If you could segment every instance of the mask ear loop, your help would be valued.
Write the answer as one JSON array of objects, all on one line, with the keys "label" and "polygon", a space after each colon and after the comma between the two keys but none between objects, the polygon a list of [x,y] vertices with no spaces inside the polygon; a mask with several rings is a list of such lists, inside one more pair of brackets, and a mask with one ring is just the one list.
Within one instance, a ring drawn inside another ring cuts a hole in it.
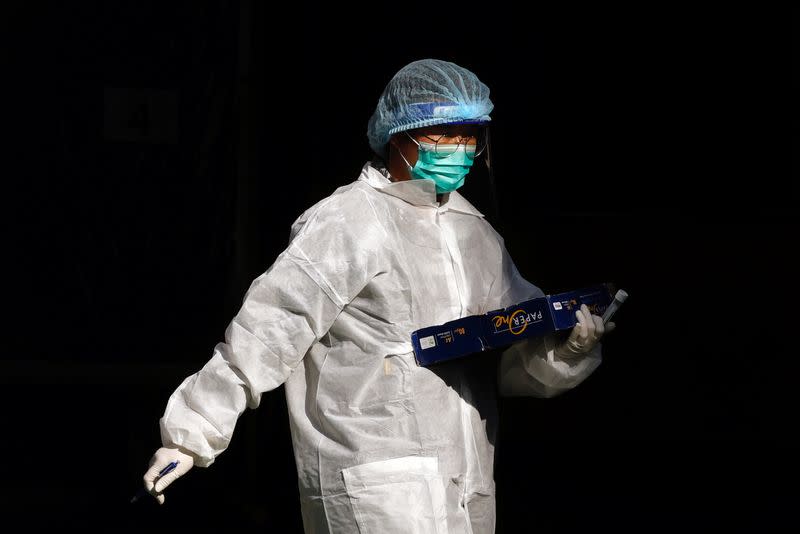
[{"label": "mask ear loop", "polygon": [[[394,145],[401,157],[404,161],[406,163],[409,174],[413,171],[413,167],[408,161],[405,157],[400,149],[398,145]],[[403,132],[409,137],[409,139],[417,145],[419,151],[420,144],[406,131]]]}]

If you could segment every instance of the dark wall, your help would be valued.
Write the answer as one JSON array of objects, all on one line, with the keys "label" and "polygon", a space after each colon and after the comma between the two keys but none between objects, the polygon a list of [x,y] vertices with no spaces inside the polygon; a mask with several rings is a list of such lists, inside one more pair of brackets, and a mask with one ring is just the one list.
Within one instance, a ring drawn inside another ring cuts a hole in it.
[{"label": "dark wall", "polygon": [[[798,492],[784,484],[797,475],[791,421],[793,367],[797,354],[792,257],[797,247],[797,114],[783,97],[798,95],[797,46],[787,27],[767,32],[748,15],[688,9],[514,7],[513,3],[452,4],[434,15],[417,4],[374,10],[249,2],[86,2],[10,9],[7,136],[11,149],[4,174],[8,323],[0,362],[5,420],[1,474],[3,505],[37,522],[100,531],[214,531],[239,527],[290,532],[301,529],[294,466],[282,388],[264,396],[261,409],[243,414],[229,450],[210,469],[195,469],[167,492],[167,505],[127,504],[159,442],[158,419],[173,388],[207,361],[250,284],[286,245],[291,223],[304,209],[355,178],[369,155],[365,129],[380,92],[396,70],[424,56],[448,59],[471,69],[492,89],[497,213],[487,183],[469,179],[463,191],[499,228],[522,274],[548,292],[611,280],[632,295],[604,346],[605,362],[581,387],[557,399],[503,399],[497,463],[498,532],[690,529],[770,521]],[[791,116],[791,149],[787,148],[784,117]]]}]

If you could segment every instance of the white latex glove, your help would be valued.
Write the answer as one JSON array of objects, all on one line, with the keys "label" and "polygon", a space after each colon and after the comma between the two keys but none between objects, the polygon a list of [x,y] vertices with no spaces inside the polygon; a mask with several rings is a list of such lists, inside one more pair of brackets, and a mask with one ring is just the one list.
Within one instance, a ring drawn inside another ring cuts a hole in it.
[{"label": "white latex glove", "polygon": [[[163,493],[164,489],[168,486],[175,480],[190,470],[194,464],[194,460],[192,456],[185,454],[176,448],[169,448],[163,447],[158,449],[151,459],[149,464],[149,468],[143,478],[145,489],[158,500],[159,504],[163,504],[165,500]],[[174,461],[178,461],[177,466],[170,472],[159,478],[159,472],[166,467],[169,463]]]},{"label": "white latex glove", "polygon": [[612,331],[615,327],[615,323],[611,322],[604,324],[601,316],[591,314],[587,306],[584,303],[576,313],[577,323],[566,341],[555,349],[555,355],[562,358],[569,358],[588,353],[596,346],[605,333]]}]

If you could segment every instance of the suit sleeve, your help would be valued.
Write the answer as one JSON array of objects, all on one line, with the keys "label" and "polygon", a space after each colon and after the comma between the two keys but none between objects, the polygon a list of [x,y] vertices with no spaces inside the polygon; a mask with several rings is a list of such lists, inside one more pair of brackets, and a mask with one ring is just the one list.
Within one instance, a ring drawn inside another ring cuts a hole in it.
[{"label": "suit sleeve", "polygon": [[[556,356],[554,350],[558,341],[556,335],[549,335],[541,338],[528,338],[512,345],[502,353],[498,373],[498,385],[500,396],[513,396],[553,397],[575,387],[588,377],[601,364],[601,347],[599,342],[592,351],[584,355],[567,359]],[[490,302],[486,309],[497,309],[506,307],[522,301],[545,296],[542,291],[521,276],[504,245],[502,238],[498,235],[501,256],[499,272],[490,293]]]},{"label": "suit sleeve", "polygon": [[354,298],[377,272],[380,225],[373,220],[366,220],[373,212],[364,208],[356,199],[334,199],[305,213],[294,225],[289,246],[278,257],[269,269],[253,281],[245,295],[241,308],[226,328],[224,340],[214,347],[211,359],[196,373],[186,378],[170,397],[160,424],[162,443],[168,447],[178,447],[193,455],[198,466],[210,466],[217,456],[226,449],[231,439],[237,419],[245,409],[258,407],[262,393],[272,390],[284,383],[312,345],[325,334],[345,305]]}]

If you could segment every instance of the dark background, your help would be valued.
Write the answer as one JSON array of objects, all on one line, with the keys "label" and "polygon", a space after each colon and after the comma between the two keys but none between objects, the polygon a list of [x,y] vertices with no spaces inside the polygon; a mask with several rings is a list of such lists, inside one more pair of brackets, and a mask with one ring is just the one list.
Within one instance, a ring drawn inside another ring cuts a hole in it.
[{"label": "dark background", "polygon": [[619,328],[604,344],[605,364],[579,388],[555,399],[503,399],[497,460],[498,532],[655,531],[709,531],[727,524],[761,532],[797,500],[794,377],[798,348],[793,255],[797,252],[797,41],[786,19],[768,28],[755,13],[697,9],[513,7],[513,3],[389,5],[384,9],[245,2],[78,2],[7,8],[6,147],[10,149],[3,178],[7,310],[0,373],[3,406],[2,507],[35,526],[90,531],[302,531],[283,389],[264,395],[260,409],[243,414],[230,447],[210,469],[195,469],[169,489],[164,508],[150,501],[128,505],[159,442],[158,422],[171,391],[209,359],[252,279],[265,270],[287,243],[290,225],[303,210],[356,177],[369,154],[365,127],[384,85],[401,66],[425,56],[451,60],[474,71],[492,90],[497,213],[484,180],[468,180],[463,192],[499,228],[522,274],[549,293],[609,279],[632,295],[618,317]]}]

